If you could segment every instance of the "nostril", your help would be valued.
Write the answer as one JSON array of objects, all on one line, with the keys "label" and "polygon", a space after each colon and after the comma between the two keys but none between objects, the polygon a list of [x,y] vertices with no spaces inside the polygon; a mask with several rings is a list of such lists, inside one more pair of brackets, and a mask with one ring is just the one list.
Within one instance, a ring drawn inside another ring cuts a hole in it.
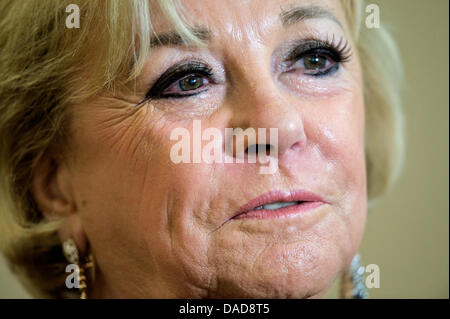
[{"label": "nostril", "polygon": [[259,152],[264,152],[265,150],[266,155],[270,155],[270,152],[273,147],[272,145],[268,144],[253,144],[246,148],[245,153],[248,154],[259,154]]},{"label": "nostril", "polygon": [[295,150],[299,148],[303,148],[305,146],[306,142],[303,138],[302,140],[298,141],[291,146],[290,149]]}]

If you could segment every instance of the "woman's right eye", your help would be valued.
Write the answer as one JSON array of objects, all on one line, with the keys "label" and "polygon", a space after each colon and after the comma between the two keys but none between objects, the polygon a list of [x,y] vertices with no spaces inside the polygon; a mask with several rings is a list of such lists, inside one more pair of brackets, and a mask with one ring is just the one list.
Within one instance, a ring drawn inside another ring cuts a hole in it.
[{"label": "woman's right eye", "polygon": [[168,69],[156,82],[146,95],[145,100],[153,99],[176,98],[188,97],[196,95],[208,90],[208,86],[212,83],[212,70],[206,65],[200,62],[193,61],[176,65]]},{"label": "woman's right eye", "polygon": [[177,80],[164,90],[161,94],[163,96],[179,97],[186,96],[191,96],[199,93],[205,91],[200,89],[204,88],[209,82],[208,79],[204,76],[200,74],[191,74],[179,80]]}]

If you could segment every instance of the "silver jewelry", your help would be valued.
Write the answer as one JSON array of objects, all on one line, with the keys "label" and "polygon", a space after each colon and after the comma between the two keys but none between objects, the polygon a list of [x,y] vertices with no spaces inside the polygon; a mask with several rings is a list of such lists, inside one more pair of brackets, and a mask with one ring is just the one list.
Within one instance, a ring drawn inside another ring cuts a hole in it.
[{"label": "silver jewelry", "polygon": [[350,265],[350,274],[353,285],[352,294],[352,299],[368,299],[369,295],[365,283],[365,267],[361,263],[361,259],[359,254],[356,254],[353,259]]},{"label": "silver jewelry", "polygon": [[80,260],[79,253],[76,245],[73,239],[70,238],[66,240],[62,243],[63,254],[69,263],[78,265]]}]

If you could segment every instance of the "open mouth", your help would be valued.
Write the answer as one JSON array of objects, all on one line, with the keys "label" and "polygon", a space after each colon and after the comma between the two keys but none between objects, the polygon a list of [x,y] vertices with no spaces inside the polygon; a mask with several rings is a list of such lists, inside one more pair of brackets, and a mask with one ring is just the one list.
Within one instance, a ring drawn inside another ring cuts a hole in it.
[{"label": "open mouth", "polygon": [[289,192],[275,191],[269,192],[258,197],[241,207],[231,219],[254,218],[269,218],[286,217],[293,214],[302,213],[325,204],[324,200],[315,194],[307,191],[298,190]]},{"label": "open mouth", "polygon": [[255,208],[255,210],[267,209],[270,210],[276,210],[281,208],[286,207],[297,205],[304,203],[306,202],[304,201],[293,201],[289,202],[279,202],[271,203],[266,205],[262,205]]}]

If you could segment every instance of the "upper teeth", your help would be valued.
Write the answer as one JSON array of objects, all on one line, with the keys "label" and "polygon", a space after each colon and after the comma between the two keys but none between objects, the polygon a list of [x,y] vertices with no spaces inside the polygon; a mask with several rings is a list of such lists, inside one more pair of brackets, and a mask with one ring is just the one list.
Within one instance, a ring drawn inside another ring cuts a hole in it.
[{"label": "upper teeth", "polygon": [[293,201],[289,202],[276,202],[260,206],[256,207],[255,210],[266,209],[270,210],[274,210],[285,207],[299,204],[301,202],[297,201]]}]

